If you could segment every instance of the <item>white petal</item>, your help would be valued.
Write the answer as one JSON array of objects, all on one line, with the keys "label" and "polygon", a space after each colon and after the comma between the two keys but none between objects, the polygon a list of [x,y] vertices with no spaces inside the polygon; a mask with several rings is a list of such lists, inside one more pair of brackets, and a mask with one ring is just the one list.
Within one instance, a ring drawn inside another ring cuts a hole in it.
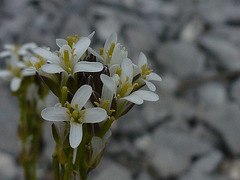
[{"label": "white petal", "polygon": [[147,64],[147,59],[144,53],[141,52],[139,56],[138,64],[138,68],[139,66],[140,68],[144,65]]},{"label": "white petal", "polygon": [[29,69],[24,69],[22,72],[22,76],[32,76],[36,75],[36,70],[32,68],[27,68]]},{"label": "white petal", "polygon": [[75,94],[72,99],[71,104],[72,107],[75,108],[75,105],[78,104],[78,110],[81,110],[82,108],[86,103],[90,97],[92,93],[92,87],[88,85],[84,85],[80,87]]},{"label": "white petal", "polygon": [[74,148],[78,147],[82,139],[82,124],[73,122],[70,122],[70,132],[69,139],[70,145],[73,149]]},{"label": "white petal", "polygon": [[63,45],[60,49],[60,52],[63,57],[64,57],[64,51],[67,50],[69,54],[69,58],[71,59],[71,50],[72,50],[70,46],[67,44]]},{"label": "white petal", "polygon": [[110,90],[108,90],[110,89],[105,86],[107,85],[103,85],[102,90],[101,98],[103,101],[103,102],[107,100],[110,101],[109,108],[111,105],[111,103],[113,98],[114,92],[113,92]]},{"label": "white petal", "polygon": [[117,39],[117,34],[116,33],[112,33],[107,39],[104,46],[104,50],[105,52],[109,50],[111,46],[112,43],[115,43],[116,45]]},{"label": "white petal", "polygon": [[69,116],[66,112],[68,109],[64,107],[49,107],[47,108],[43,110],[42,109],[41,115],[43,119],[50,121],[67,121],[69,120]]},{"label": "white petal", "polygon": [[159,96],[157,94],[150,91],[143,90],[139,90],[132,93],[132,94],[136,95],[143,99],[143,100],[150,101],[157,101],[159,100]]},{"label": "white petal", "polygon": [[131,95],[121,98],[122,99],[129,101],[136,104],[142,104],[143,103],[143,99],[139,97],[139,96],[132,93]]},{"label": "white petal", "polygon": [[129,79],[128,83],[129,82],[132,83],[133,73],[133,65],[132,61],[128,58],[124,58],[126,59],[123,59],[121,66],[121,77],[120,77],[123,83],[124,82],[126,81],[126,77],[130,78]]},{"label": "white petal", "polygon": [[104,58],[103,58],[94,50],[90,47],[88,47],[88,51],[92,54],[98,58],[102,61],[104,62],[105,61]]},{"label": "white petal", "polygon": [[28,49],[33,49],[37,47],[36,43],[32,42],[28,43],[26,43],[21,46],[20,50],[25,49],[25,50]]},{"label": "white petal", "polygon": [[11,44],[4,44],[3,48],[7,50],[14,51],[15,47],[15,45]]},{"label": "white petal", "polygon": [[30,60],[31,63],[34,67],[35,63],[36,63],[40,61],[37,57],[31,57]]},{"label": "white petal", "polygon": [[133,64],[133,76],[135,76],[141,73],[142,73],[142,71],[137,65]]},{"label": "white petal", "polygon": [[87,38],[92,39],[93,35],[94,37],[95,31],[92,32],[92,33],[87,36],[89,37]]},{"label": "white petal", "polygon": [[119,43],[117,44],[116,45],[113,52],[111,62],[110,60],[110,64],[111,66],[115,64],[121,64],[123,60],[123,59],[127,58],[128,53],[129,52],[125,51],[125,49],[122,49],[121,45]]},{"label": "white petal", "polygon": [[94,106],[89,99],[84,106],[84,108],[93,108]]},{"label": "white petal", "polygon": [[11,72],[7,70],[0,70],[0,78],[1,78],[5,80],[10,80],[13,76]]},{"label": "white petal", "polygon": [[82,61],[78,62],[76,65],[75,63],[74,69],[74,73],[79,72],[97,72],[102,71],[103,67],[102,63],[96,62],[89,62],[85,61]]},{"label": "white petal", "polygon": [[153,72],[148,75],[147,76],[147,80],[161,81],[162,81],[162,78],[157,74]]},{"label": "white petal", "polygon": [[113,92],[111,93],[116,93],[117,89],[117,87],[114,79],[104,74],[101,74],[100,77],[101,80],[106,87],[111,91]]},{"label": "white petal", "polygon": [[34,52],[35,53],[40,56],[56,64],[59,64],[60,63],[59,58],[56,54],[53,53],[48,50],[41,48],[37,48],[33,50]]},{"label": "white petal", "polygon": [[2,51],[0,54],[0,58],[4,58],[9,56],[13,53],[10,51]]},{"label": "white petal", "polygon": [[86,123],[96,123],[101,122],[105,120],[106,120],[107,116],[107,112],[103,109],[98,107],[94,108],[91,108],[85,109],[86,111],[83,116],[83,122]]},{"label": "white petal", "polygon": [[121,67],[120,66],[119,64],[114,64],[116,65],[112,65],[109,69],[111,78],[114,74],[116,74],[117,69]]},{"label": "white petal", "polygon": [[75,50],[74,52],[76,55],[74,59],[77,59],[78,60],[85,52],[88,48],[90,44],[91,40],[89,38],[85,37],[84,37],[80,39],[75,46]]},{"label": "white petal", "polygon": [[15,77],[11,80],[10,87],[11,91],[15,92],[16,91],[18,90],[21,84],[22,79],[20,78]]},{"label": "white petal", "polygon": [[69,42],[64,39],[56,39],[56,43],[59,48],[61,48],[63,45],[68,44],[68,43]]},{"label": "white petal", "polygon": [[156,91],[156,86],[152,83],[148,81],[144,80],[144,81],[149,89],[152,91]]},{"label": "white petal", "polygon": [[52,74],[57,73],[64,72],[65,70],[60,66],[56,64],[46,64],[42,66],[41,67],[41,68],[44,72]]}]

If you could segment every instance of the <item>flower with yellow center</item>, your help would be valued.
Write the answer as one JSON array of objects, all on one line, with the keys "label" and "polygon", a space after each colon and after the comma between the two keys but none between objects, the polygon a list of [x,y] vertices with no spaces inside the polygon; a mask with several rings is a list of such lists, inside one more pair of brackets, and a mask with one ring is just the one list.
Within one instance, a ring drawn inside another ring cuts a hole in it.
[{"label": "flower with yellow center", "polygon": [[98,107],[90,108],[83,109],[85,108],[83,108],[89,99],[92,93],[92,89],[91,86],[87,85],[82,85],[77,91],[73,97],[71,103],[66,103],[66,107],[49,107],[43,110],[41,114],[43,118],[44,119],[50,121],[69,121],[70,123],[70,130],[69,141],[72,148],[77,148],[80,143],[82,139],[82,127],[83,123],[98,123],[103,121],[107,119],[107,114],[106,110],[103,109]]},{"label": "flower with yellow center", "polygon": [[142,104],[144,100],[151,101],[156,101],[159,99],[158,95],[152,92],[144,90],[140,90],[134,91],[134,87],[139,85],[137,83],[133,82],[133,64],[131,60],[127,58],[126,58],[122,61],[120,69],[118,68],[116,71],[116,75],[115,73],[112,77],[106,76],[108,75],[103,74],[100,76],[101,80],[106,87],[120,100],[126,100],[136,104]]},{"label": "flower with yellow center", "polygon": [[98,72],[102,70],[103,69],[103,65],[101,63],[97,62],[93,62],[81,61],[81,58],[85,53],[89,46],[91,41],[88,37],[82,37],[78,39],[77,37],[73,38],[69,38],[69,43],[67,40],[67,45],[64,40],[58,40],[57,42],[60,47],[60,50],[55,54],[48,50],[40,48],[35,49],[34,52],[38,55],[49,61],[51,63],[40,66],[42,70],[47,73],[52,74],[63,72],[67,74],[74,74],[77,72]]},{"label": "flower with yellow center", "polygon": [[121,43],[117,43],[117,35],[116,33],[112,33],[108,38],[105,43],[103,48],[100,49],[100,54],[99,54],[91,48],[89,46],[88,51],[99,59],[103,64],[108,66],[110,67],[116,64],[120,65],[125,57],[126,59],[128,54],[129,53],[125,50],[126,49],[119,44]]}]

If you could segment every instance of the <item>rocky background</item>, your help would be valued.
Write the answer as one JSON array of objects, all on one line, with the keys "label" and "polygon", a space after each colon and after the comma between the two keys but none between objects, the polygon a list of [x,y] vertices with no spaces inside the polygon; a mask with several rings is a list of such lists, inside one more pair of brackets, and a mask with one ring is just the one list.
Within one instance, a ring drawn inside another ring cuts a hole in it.
[{"label": "rocky background", "polygon": [[[41,45],[45,45],[55,49],[55,39],[77,34],[85,36],[96,30],[93,45],[100,48],[111,32],[118,32],[119,40],[127,49],[131,58],[136,61],[141,50],[147,55],[153,69],[162,76],[163,82],[159,83],[157,92],[160,97],[159,103],[146,103],[141,106],[135,106],[131,112],[114,124],[113,134],[107,147],[101,164],[90,176],[89,180],[216,180],[240,180],[240,35],[240,1],[234,0],[95,0],[0,0],[0,49],[4,43],[22,43],[33,41]],[[17,164],[17,138],[16,134],[18,114],[17,101],[9,92],[6,83],[0,81],[0,124],[0,180],[22,179],[21,170]],[[38,174],[43,179],[51,179],[51,153],[54,147],[50,129],[50,123],[46,123],[44,131],[44,144]],[[0,67],[4,68],[4,61],[0,61]]]}]

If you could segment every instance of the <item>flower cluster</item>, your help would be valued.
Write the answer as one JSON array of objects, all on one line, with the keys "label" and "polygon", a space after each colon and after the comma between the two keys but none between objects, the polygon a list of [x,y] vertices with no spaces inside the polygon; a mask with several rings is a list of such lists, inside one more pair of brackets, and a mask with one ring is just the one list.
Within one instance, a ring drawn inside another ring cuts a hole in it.
[{"label": "flower cluster", "polygon": [[[153,92],[157,89],[151,81],[161,81],[161,77],[147,68],[147,57],[142,53],[140,53],[137,65],[133,64],[132,60],[127,57],[128,53],[120,43],[117,43],[117,36],[114,32],[106,41],[103,48],[101,48],[99,53],[92,49],[90,45],[92,34],[88,37],[70,37],[66,40],[57,38],[56,43],[59,48],[56,52],[52,52],[46,49],[40,48],[33,49],[39,58],[33,65],[39,73],[42,78],[53,92],[58,96],[61,106],[49,107],[42,111],[42,117],[47,120],[52,121],[64,121],[69,122],[70,130],[69,137],[69,141],[72,148],[78,147],[82,139],[82,123],[100,123],[100,130],[104,123],[108,119],[114,120],[119,118],[130,110],[134,104],[142,104],[144,100],[149,101],[157,101],[159,98],[157,94]],[[139,90],[146,85],[151,90]]]}]

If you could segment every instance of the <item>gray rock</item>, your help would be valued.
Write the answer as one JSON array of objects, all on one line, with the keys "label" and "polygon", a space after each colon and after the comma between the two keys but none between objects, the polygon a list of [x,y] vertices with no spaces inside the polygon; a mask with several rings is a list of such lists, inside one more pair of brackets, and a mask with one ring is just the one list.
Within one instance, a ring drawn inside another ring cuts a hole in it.
[{"label": "gray rock", "polygon": [[169,148],[162,146],[164,147],[159,147],[158,151],[153,157],[151,160],[150,164],[159,174],[159,176],[163,177],[176,176],[180,174],[186,170],[190,164],[190,158],[188,158],[180,153],[178,153],[173,149]]},{"label": "gray rock", "polygon": [[227,103],[227,104],[216,106],[200,111],[199,112],[197,116],[201,120],[205,123],[209,125],[211,128],[215,130],[222,139],[227,146],[227,147],[232,154],[236,155],[240,154],[240,140],[239,142],[240,136],[240,130],[239,132],[240,121],[239,116],[240,118],[240,113],[238,105],[234,104]]},{"label": "gray rock", "polygon": [[232,85],[230,90],[230,94],[233,99],[239,103],[240,103],[240,78],[236,80]]},{"label": "gray rock", "polygon": [[180,178],[180,180],[226,180],[226,177],[223,176],[211,175],[199,173],[190,173],[188,174],[187,174]]},{"label": "gray rock", "polygon": [[143,171],[144,172],[141,172],[139,176],[138,175],[137,180],[153,180],[153,179],[148,173]]},{"label": "gray rock", "polygon": [[165,177],[172,176],[176,176],[182,173],[189,167],[191,160],[191,156],[199,156],[204,153],[208,152],[211,148],[211,146],[206,140],[196,137],[189,133],[175,128],[166,128],[159,127],[161,128],[156,129],[153,135],[152,140],[147,150],[147,154],[150,160],[150,164],[160,176]]},{"label": "gray rock", "polygon": [[160,51],[158,51],[157,56],[160,63],[162,63],[165,68],[170,72],[178,77],[183,78],[185,78],[191,76],[195,76],[200,74],[203,73],[204,68],[205,58],[201,51],[197,48],[195,44],[182,41],[174,41],[176,42],[171,42],[167,43],[161,47]]},{"label": "gray rock", "polygon": [[210,24],[214,24],[217,25],[225,23],[225,22],[237,19],[239,19],[240,12],[239,9],[239,5],[236,4],[231,2],[232,1],[224,0],[221,1],[217,0],[212,0],[210,1],[201,1],[203,2],[198,4],[197,10],[199,14],[204,20]]},{"label": "gray rock", "polygon": [[110,160],[102,160],[102,161],[96,170],[96,172],[89,177],[89,180],[96,180],[94,179],[103,180],[107,180],[105,179],[114,180],[132,180],[131,176],[131,172],[126,168],[117,163]]},{"label": "gray rock", "polygon": [[209,106],[212,106],[224,104],[227,100],[227,95],[226,88],[224,85],[224,84],[217,82],[212,82],[204,84],[198,88],[199,102],[201,104]]},{"label": "gray rock", "polygon": [[239,58],[240,60],[240,55],[239,48],[236,47],[236,46],[229,42],[223,39],[217,37],[211,36],[205,36],[201,38],[200,43],[206,50],[207,51],[219,61],[219,65],[223,68],[229,70],[239,70],[240,68],[240,63]]},{"label": "gray rock", "polygon": [[216,169],[223,159],[223,155],[220,151],[216,150],[214,150],[207,154],[202,157],[193,164],[191,168],[191,171],[198,172],[207,173],[205,174],[209,173],[214,172],[212,171],[217,170]]},{"label": "gray rock", "polygon": [[1,158],[0,164],[0,168],[1,180],[10,180],[17,179],[18,169],[15,163],[15,161],[13,157],[6,153],[2,152],[0,152],[0,160]]}]

